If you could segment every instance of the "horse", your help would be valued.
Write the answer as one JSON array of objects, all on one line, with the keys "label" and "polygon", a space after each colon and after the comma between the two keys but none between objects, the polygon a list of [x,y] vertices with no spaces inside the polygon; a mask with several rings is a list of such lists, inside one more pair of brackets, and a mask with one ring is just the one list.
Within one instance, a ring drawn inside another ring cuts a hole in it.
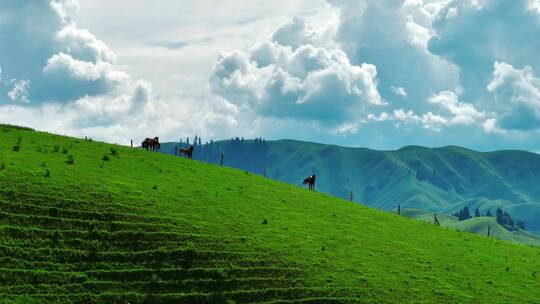
[{"label": "horse", "polygon": [[309,190],[315,190],[316,175],[314,174],[304,179],[303,184],[305,185],[307,184],[309,188]]},{"label": "horse", "polygon": [[194,147],[192,144],[189,148],[185,148],[179,149],[180,155],[185,155],[187,158],[192,159],[193,151],[194,151]]},{"label": "horse", "polygon": [[159,138],[157,137],[153,138],[146,138],[141,144],[142,148],[148,150],[155,151],[160,149],[160,147]]}]

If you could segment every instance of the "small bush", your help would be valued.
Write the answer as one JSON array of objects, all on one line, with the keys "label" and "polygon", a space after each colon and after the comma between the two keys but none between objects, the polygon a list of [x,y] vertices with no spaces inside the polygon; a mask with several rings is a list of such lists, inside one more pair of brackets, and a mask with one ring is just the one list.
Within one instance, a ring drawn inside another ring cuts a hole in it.
[{"label": "small bush", "polygon": [[69,155],[68,154],[66,163],[71,165],[75,163],[74,160],[74,159],[73,155]]},{"label": "small bush", "polygon": [[105,154],[102,159],[104,161],[110,161],[110,157],[106,154]]},{"label": "small bush", "polygon": [[17,144],[13,146],[12,149],[14,152],[19,152],[20,148],[20,146],[21,145]]},{"label": "small bush", "polygon": [[50,170],[48,169],[46,169],[44,176],[44,177],[49,178],[50,176]]},{"label": "small bush", "polygon": [[0,171],[4,170],[5,168],[5,163],[4,162],[0,162]]},{"label": "small bush", "polygon": [[268,224],[268,220],[266,219],[264,219],[262,223],[264,225]]},{"label": "small bush", "polygon": [[53,148],[53,152],[56,152],[54,153],[59,152],[59,146],[57,145],[56,144]]},{"label": "small bush", "polygon": [[118,151],[113,147],[110,148],[110,149],[112,156],[118,156]]},{"label": "small bush", "polygon": [[66,148],[63,148],[62,151],[63,154],[66,154],[70,151]]},{"label": "small bush", "polygon": [[157,190],[158,188],[157,184],[156,186],[155,184],[152,188],[152,189]]}]

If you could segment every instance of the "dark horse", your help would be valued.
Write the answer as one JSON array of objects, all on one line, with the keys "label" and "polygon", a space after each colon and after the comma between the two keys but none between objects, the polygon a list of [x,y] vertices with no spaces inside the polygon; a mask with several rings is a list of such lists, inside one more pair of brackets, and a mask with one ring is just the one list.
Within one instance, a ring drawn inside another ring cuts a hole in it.
[{"label": "dark horse", "polygon": [[148,150],[155,151],[159,149],[160,149],[160,147],[159,138],[157,137],[153,138],[146,138],[141,144],[142,148]]},{"label": "dark horse", "polygon": [[194,148],[194,147],[192,144],[189,148],[185,148],[179,149],[180,156],[181,155],[185,155],[187,158],[192,159]]},{"label": "dark horse", "polygon": [[310,190],[315,190],[316,175],[314,174],[306,178],[303,182],[304,185],[308,185]]}]

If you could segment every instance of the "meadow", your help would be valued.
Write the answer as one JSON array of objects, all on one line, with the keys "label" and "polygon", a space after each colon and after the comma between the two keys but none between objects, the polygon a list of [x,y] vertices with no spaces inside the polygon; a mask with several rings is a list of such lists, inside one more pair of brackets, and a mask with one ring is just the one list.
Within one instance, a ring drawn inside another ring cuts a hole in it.
[{"label": "meadow", "polygon": [[507,242],[414,220],[273,180],[248,172],[138,149],[39,132],[8,126],[0,126],[0,301],[6,303],[342,303],[537,303],[540,298],[540,248]]}]

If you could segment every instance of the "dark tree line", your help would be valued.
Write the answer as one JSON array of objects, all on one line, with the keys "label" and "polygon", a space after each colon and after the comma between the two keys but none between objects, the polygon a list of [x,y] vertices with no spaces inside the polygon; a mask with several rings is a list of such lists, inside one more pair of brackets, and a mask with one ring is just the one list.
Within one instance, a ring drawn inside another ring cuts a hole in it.
[{"label": "dark tree line", "polygon": [[[524,221],[514,220],[509,213],[497,207],[495,214],[496,222],[502,226],[506,229],[510,231],[520,230],[521,229],[525,230],[525,226]],[[459,221],[463,221],[469,219],[473,217],[471,214],[470,209],[466,206],[453,214]],[[483,216],[482,214],[479,208],[476,208],[474,212],[474,217],[479,217],[484,216],[489,217],[494,217],[489,209]]]},{"label": "dark tree line", "polygon": [[271,174],[271,172],[267,172],[267,167],[274,161],[269,153],[269,146],[265,139],[258,137],[254,139],[245,139],[242,137],[234,137],[228,140],[218,141],[211,140],[204,143],[199,135],[192,138],[187,138],[178,142],[176,149],[181,148],[185,148],[191,145],[194,145],[193,159],[199,160],[210,163],[220,164],[222,157],[224,165],[237,168],[243,170],[262,175]]}]

